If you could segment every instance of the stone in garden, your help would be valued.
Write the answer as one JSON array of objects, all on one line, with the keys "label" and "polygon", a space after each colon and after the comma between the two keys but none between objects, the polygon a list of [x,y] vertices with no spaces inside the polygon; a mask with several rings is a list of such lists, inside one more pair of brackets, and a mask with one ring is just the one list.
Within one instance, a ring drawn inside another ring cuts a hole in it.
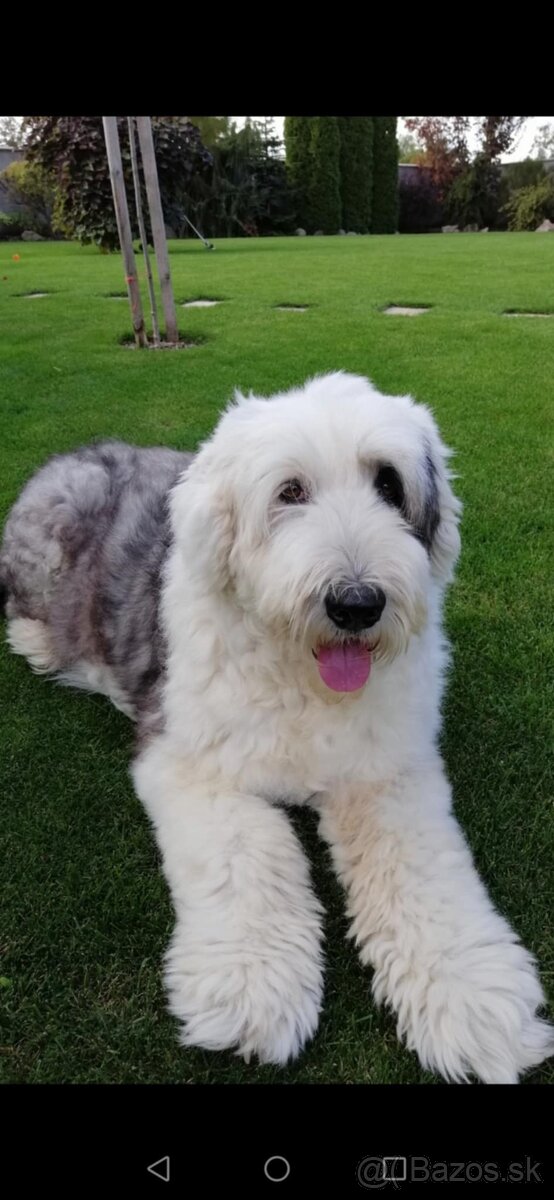
[{"label": "stone in garden", "polygon": [[34,231],[30,230],[22,231],[21,238],[22,240],[28,242],[34,242],[46,240],[44,237]]},{"label": "stone in garden", "polygon": [[403,316],[413,317],[418,315],[422,315],[430,310],[426,307],[404,306],[392,305],[383,310],[386,315]]},{"label": "stone in garden", "polygon": [[460,231],[458,225],[446,225],[442,227],[442,233],[456,233]]},{"label": "stone in garden", "polygon": [[554,232],[554,223],[547,219],[546,219],[537,227],[536,232]]},{"label": "stone in garden", "polygon": [[296,236],[306,236],[306,230],[302,228],[297,228],[295,232]]},{"label": "stone in garden", "polygon": [[217,300],[211,299],[197,299],[182,303],[182,307],[189,308],[207,308],[215,306],[221,303]]}]

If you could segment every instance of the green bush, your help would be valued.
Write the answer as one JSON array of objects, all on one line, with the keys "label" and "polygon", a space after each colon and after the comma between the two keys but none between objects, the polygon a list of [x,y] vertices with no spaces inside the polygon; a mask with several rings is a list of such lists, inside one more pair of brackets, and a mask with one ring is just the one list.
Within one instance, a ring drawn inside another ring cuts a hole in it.
[{"label": "green bush", "polygon": [[340,175],[340,141],[338,117],[313,117],[312,132],[312,182],[310,200],[312,231],[320,231],[326,234],[336,234],[340,226],[341,216]]},{"label": "green bush", "polygon": [[398,147],[396,135],[397,117],[374,117],[373,170],[372,231],[375,234],[392,234],[397,231],[399,206],[398,191]]},{"label": "green bush", "polygon": [[493,228],[497,226],[500,205],[501,169],[498,163],[490,160],[485,154],[478,154],[469,168],[456,178],[447,195],[445,202],[445,216],[447,223],[454,223],[462,227],[475,224],[479,226]]},{"label": "green bush", "polygon": [[24,213],[18,213],[8,214],[0,213],[0,241],[10,241],[19,239],[23,231],[29,228],[29,215]]},{"label": "green bush", "polygon": [[508,187],[510,194],[525,187],[529,187],[541,182],[547,175],[547,171],[544,162],[538,159],[534,159],[528,158],[516,163],[506,164],[503,169],[503,177]]},{"label": "green bush", "polygon": [[507,164],[503,167],[499,195],[499,211],[495,228],[503,230],[508,229],[508,222],[507,205],[517,191],[535,185],[548,177],[545,163],[538,159],[528,158],[520,162]]},{"label": "green bush", "polygon": [[[241,129],[232,131],[220,140],[213,150],[211,167],[204,174],[197,173],[189,182],[184,208],[194,225],[208,237],[266,236],[291,234],[294,230],[296,214],[294,196],[285,164],[278,154],[281,144],[278,138],[265,136],[262,122],[251,122]],[[186,223],[174,209],[171,222],[178,236],[191,236]]]},{"label": "green bush", "polygon": [[[55,182],[55,199],[52,226],[67,237],[78,239],[82,244],[93,243],[107,251],[117,248],[119,244],[102,121],[100,116],[31,116],[24,119],[27,158],[46,172]],[[160,117],[152,116],[152,129],[164,215],[171,225],[173,208],[181,206],[191,176],[205,170],[212,157],[203,147],[198,129],[183,117]],[[117,117],[127,195],[133,194],[130,150],[126,118]],[[134,236],[139,235],[132,203],[130,213]],[[145,202],[145,218],[149,236],[148,210]]]},{"label": "green bush", "polygon": [[538,183],[515,191],[505,207],[508,218],[508,228],[512,231],[518,231],[533,230],[546,219],[554,220],[554,182],[548,176]]},{"label": "green bush", "polygon": [[368,233],[371,226],[371,213],[373,170],[373,117],[339,117],[340,151],[340,185],[342,216],[342,226],[345,230],[360,233]]},{"label": "green bush", "polygon": [[51,236],[52,232],[51,224],[54,201],[54,187],[47,173],[39,166],[26,160],[12,162],[0,175],[0,188],[8,195],[9,199],[28,214],[28,222],[27,228],[31,229],[45,237]]}]

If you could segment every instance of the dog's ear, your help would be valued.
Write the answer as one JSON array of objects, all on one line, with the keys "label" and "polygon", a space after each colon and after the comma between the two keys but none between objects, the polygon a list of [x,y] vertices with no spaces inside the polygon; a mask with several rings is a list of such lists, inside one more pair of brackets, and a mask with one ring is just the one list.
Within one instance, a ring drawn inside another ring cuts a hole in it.
[{"label": "dog's ear", "polygon": [[431,411],[424,404],[416,404],[413,408],[423,432],[423,493],[424,497],[421,515],[422,539],[429,552],[433,573],[440,581],[446,583],[451,579],[461,546],[459,527],[462,504],[452,490],[451,481],[454,477],[447,464],[453,452],[443,442]]},{"label": "dog's ear", "polygon": [[461,501],[455,496],[451,486],[452,473],[448,469],[448,462],[451,452],[443,443],[433,420],[432,432],[426,439],[426,451],[425,462],[427,481],[428,509],[433,515],[429,531],[428,547],[433,573],[442,583],[450,582],[460,551],[461,543],[459,529],[459,524],[462,507]]},{"label": "dog's ear", "polygon": [[459,556],[461,545],[459,524],[462,507],[461,501],[455,496],[450,483],[452,476],[447,467],[447,461],[450,453],[437,436],[437,444],[430,449],[427,464],[429,476],[433,476],[432,488],[436,497],[436,519],[430,537],[429,550],[434,574],[445,583],[452,578],[454,567]]},{"label": "dog's ear", "polygon": [[220,461],[213,443],[209,442],[204,445],[172,491],[170,502],[172,532],[184,558],[191,577],[198,576],[211,592],[223,590],[230,580],[229,561],[235,537],[235,509],[225,467]]}]

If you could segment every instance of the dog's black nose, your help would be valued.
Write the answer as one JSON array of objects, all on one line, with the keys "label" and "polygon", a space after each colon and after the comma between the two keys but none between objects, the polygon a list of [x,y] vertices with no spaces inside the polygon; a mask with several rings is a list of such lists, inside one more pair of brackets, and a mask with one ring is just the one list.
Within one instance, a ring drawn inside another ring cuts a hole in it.
[{"label": "dog's black nose", "polygon": [[362,585],[358,586],[352,585],[336,590],[330,590],[325,599],[325,605],[328,616],[339,629],[358,632],[373,626],[380,618],[386,603],[386,596],[380,587]]}]

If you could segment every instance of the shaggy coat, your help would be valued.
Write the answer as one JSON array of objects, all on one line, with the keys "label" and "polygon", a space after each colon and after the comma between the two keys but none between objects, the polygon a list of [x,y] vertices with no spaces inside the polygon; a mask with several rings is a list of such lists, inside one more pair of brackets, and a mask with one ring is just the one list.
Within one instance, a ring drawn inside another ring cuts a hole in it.
[{"label": "shaggy coat", "polygon": [[138,739],[132,775],[157,837],[177,919],[164,972],[171,1010],[181,1022],[182,1042],[281,1064],[298,1053],[316,1030],[323,997],[322,909],[311,887],[308,865],[282,804],[312,804],[346,893],[351,929],[363,963],[373,967],[373,995],[396,1013],[398,1033],[426,1067],[452,1080],[513,1081],[554,1051],[553,1029],[536,1014],[544,999],[534,961],[487,895],[455,817],[437,742],[448,652],[441,624],[444,592],[459,552],[459,504],[452,491],[446,451],[430,412],[407,397],[384,397],[363,378],[336,372],[268,400],[238,395],[196,457],[108,442],[52,458],[26,486],[7,520],[0,562],[11,648],[66,683],[103,692],[137,721]]}]

